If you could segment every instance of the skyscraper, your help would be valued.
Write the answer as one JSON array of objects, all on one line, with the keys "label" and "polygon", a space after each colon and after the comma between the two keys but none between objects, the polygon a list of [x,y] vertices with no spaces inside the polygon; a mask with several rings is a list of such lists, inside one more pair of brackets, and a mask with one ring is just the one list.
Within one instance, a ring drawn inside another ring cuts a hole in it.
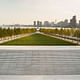
[{"label": "skyscraper", "polygon": [[42,27],[42,22],[40,20],[40,27]]},{"label": "skyscraper", "polygon": [[80,26],[80,19],[79,21],[79,28]]},{"label": "skyscraper", "polygon": [[72,27],[76,27],[77,25],[76,20],[76,16],[72,16],[74,17],[70,20],[70,26]]},{"label": "skyscraper", "polygon": [[36,27],[36,21],[34,21],[34,27]]},{"label": "skyscraper", "polygon": [[40,23],[41,22],[37,21],[37,27],[39,27]]},{"label": "skyscraper", "polygon": [[42,27],[42,22],[40,21],[34,21],[33,24],[34,27]]}]

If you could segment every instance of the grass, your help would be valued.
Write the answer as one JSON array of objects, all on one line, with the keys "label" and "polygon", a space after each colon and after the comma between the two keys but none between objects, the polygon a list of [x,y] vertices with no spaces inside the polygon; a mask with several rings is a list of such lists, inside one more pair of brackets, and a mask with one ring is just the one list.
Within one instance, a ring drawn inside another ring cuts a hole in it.
[{"label": "grass", "polygon": [[18,39],[10,41],[0,44],[1,45],[32,45],[30,46],[35,45],[48,45],[46,46],[53,45],[76,45],[76,44],[62,40],[48,36],[40,34],[33,34],[33,35],[25,37]]}]

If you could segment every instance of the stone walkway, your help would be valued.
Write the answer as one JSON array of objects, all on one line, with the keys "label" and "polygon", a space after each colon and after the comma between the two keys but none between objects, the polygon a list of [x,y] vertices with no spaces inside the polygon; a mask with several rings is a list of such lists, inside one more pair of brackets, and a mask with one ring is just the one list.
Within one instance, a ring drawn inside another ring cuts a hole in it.
[{"label": "stone walkway", "polygon": [[0,75],[0,80],[80,80],[80,75]]},{"label": "stone walkway", "polygon": [[44,46],[30,46],[32,47],[23,46],[17,47],[19,46],[14,47],[16,46],[2,46],[2,49],[0,46],[0,75],[80,75],[80,47],[75,46],[73,47],[68,46],[63,47],[53,46],[55,47],[51,46],[52,47]]}]

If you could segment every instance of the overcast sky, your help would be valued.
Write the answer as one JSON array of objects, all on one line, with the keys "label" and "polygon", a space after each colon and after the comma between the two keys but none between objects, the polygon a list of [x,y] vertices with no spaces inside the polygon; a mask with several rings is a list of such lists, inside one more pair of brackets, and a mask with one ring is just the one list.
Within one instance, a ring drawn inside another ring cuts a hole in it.
[{"label": "overcast sky", "polygon": [[0,0],[0,24],[17,24],[15,23],[20,24],[32,24],[32,21],[36,20],[40,20],[44,21],[46,20],[53,21],[57,20],[58,21],[66,19],[68,19],[72,18],[73,15],[76,15],[78,20],[80,19],[80,0]]}]

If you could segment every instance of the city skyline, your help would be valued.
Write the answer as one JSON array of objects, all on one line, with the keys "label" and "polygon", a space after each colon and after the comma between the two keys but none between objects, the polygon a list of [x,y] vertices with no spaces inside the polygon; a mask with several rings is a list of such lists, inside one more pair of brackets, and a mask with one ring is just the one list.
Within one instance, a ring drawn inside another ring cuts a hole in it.
[{"label": "city skyline", "polygon": [[0,24],[33,24],[32,22],[36,20],[47,21],[56,21],[54,20],[58,21],[56,22],[63,21],[66,19],[70,20],[72,17],[72,16],[76,15],[77,16],[77,20],[80,20],[80,15],[79,10],[80,12],[79,8],[80,8],[79,2],[80,2],[79,0],[73,0],[75,1],[71,0],[59,0],[61,1],[57,0],[0,0]]},{"label": "city skyline", "polygon": [[39,21],[41,20],[35,21],[33,21],[33,24],[25,25],[26,24],[21,25],[23,24],[12,24],[6,25],[4,24],[0,26],[7,27],[13,27],[14,26],[19,27],[23,27],[21,26],[26,27],[62,27],[66,28],[73,27],[80,27],[80,19],[78,23],[77,22],[76,16],[73,16],[70,20],[66,19],[64,21],[60,21],[56,23],[57,22],[44,21]]}]

